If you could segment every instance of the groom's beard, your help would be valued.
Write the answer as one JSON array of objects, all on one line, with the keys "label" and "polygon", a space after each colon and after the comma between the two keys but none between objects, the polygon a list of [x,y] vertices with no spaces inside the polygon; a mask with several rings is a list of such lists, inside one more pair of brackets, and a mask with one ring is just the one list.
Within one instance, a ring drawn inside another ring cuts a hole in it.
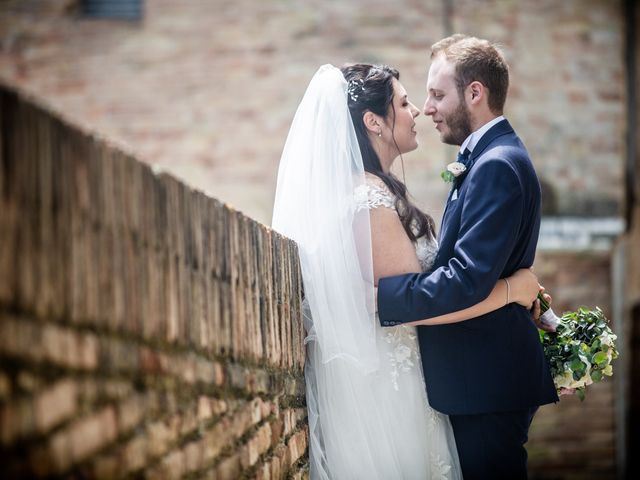
[{"label": "groom's beard", "polygon": [[447,144],[460,146],[468,136],[472,133],[471,124],[470,113],[465,103],[461,101],[453,112],[446,119],[447,126],[449,127],[449,132],[443,136],[442,141]]}]

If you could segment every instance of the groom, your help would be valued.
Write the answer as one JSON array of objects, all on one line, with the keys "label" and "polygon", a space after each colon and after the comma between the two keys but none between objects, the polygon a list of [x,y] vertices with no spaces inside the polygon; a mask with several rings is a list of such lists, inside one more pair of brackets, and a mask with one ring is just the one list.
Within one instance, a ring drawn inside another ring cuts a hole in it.
[{"label": "groom", "polygon": [[[502,115],[509,82],[508,66],[499,50],[488,41],[457,34],[433,44],[427,86],[428,94],[423,113],[432,117],[443,143],[461,146],[457,159],[467,167],[453,182],[442,221],[439,240],[439,253],[430,273],[403,275],[381,279],[378,288],[378,309],[382,326],[390,326],[464,309],[478,303],[487,297],[497,281],[533,264],[540,223],[540,186],[526,149],[507,120]],[[530,423],[538,406],[557,401],[556,391],[540,344],[537,331],[526,308],[511,302],[501,309],[465,322],[437,326],[417,327],[430,406],[450,416],[465,480],[484,479],[519,479],[527,477],[527,454],[524,447]]]}]

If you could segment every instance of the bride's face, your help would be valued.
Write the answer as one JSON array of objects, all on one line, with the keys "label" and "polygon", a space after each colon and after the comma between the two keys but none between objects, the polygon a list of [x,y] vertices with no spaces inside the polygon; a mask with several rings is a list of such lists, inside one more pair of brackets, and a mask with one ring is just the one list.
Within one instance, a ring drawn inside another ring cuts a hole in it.
[{"label": "bride's face", "polygon": [[[393,80],[394,96],[392,101],[393,107],[387,116],[386,122],[389,127],[389,133],[393,132],[393,137],[389,136],[390,148],[397,153],[403,154],[415,150],[418,145],[417,137],[415,129],[415,118],[420,114],[420,110],[413,104],[409,101],[407,93],[405,89],[399,81],[394,78]],[[394,110],[395,112],[395,125],[394,122]]]}]

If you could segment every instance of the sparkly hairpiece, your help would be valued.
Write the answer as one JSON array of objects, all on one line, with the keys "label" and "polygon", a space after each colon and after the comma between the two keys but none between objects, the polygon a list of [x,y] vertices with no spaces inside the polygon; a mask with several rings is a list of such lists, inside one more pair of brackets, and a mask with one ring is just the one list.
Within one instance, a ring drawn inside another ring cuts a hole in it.
[{"label": "sparkly hairpiece", "polygon": [[360,94],[365,91],[364,84],[364,79],[353,79],[348,82],[347,92],[353,102],[356,102]]}]

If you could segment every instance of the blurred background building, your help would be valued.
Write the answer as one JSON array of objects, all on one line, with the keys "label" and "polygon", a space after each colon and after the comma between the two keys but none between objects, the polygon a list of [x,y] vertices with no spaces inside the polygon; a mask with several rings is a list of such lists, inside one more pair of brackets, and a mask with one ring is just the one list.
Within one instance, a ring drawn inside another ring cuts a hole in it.
[{"label": "blurred background building", "polygon": [[[0,0],[0,81],[24,92],[63,116],[160,170],[172,173],[187,184],[232,205],[258,221],[269,225],[279,159],[294,112],[314,71],[322,64],[361,61],[384,63],[397,67],[411,100],[419,107],[424,103],[430,44],[451,33],[460,32],[488,38],[501,44],[511,68],[511,85],[505,113],[527,146],[542,182],[544,218],[536,269],[561,311],[582,305],[600,305],[614,322],[622,354],[613,379],[590,388],[584,404],[572,397],[542,409],[532,429],[529,447],[532,478],[617,478],[639,469],[633,465],[640,440],[640,390],[630,381],[640,373],[640,224],[637,135],[638,40],[639,10],[634,0],[359,0],[338,1],[254,0]],[[447,191],[438,174],[455,154],[455,149],[441,144],[428,117],[418,117],[419,150],[403,156],[407,186],[421,207],[440,220]],[[401,176],[400,161],[394,171]]]}]

